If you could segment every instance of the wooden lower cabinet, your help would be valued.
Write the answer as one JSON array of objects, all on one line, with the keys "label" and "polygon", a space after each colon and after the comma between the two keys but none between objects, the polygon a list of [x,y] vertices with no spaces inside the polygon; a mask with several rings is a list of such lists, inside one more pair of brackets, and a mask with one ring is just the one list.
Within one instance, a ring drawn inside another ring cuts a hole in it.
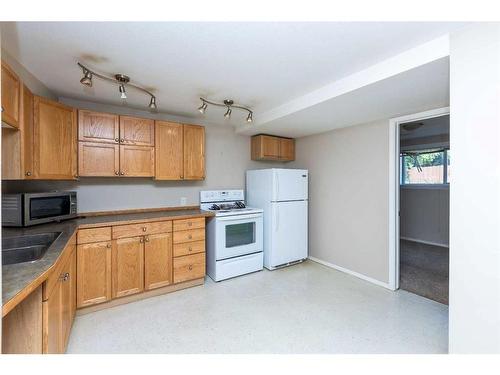
[{"label": "wooden lower cabinet", "polygon": [[174,258],[174,283],[177,283],[195,279],[200,278],[205,276],[205,253],[200,253],[198,254],[188,255]]},{"label": "wooden lower cabinet", "polygon": [[144,271],[145,289],[149,290],[165,286],[172,283],[172,233],[162,233],[158,234],[145,236],[144,249]]},{"label": "wooden lower cabinet", "polygon": [[[78,269],[77,276],[77,307],[79,308],[105,302],[111,300],[111,273],[112,245],[111,241],[82,244],[77,245],[77,263]],[[110,233],[110,228],[103,228],[108,230]],[[86,233],[87,229],[81,232]]]},{"label": "wooden lower cabinet", "polygon": [[76,309],[76,245],[71,245],[73,249],[69,250],[71,254],[63,267],[55,285],[52,287],[47,300],[43,302],[43,353],[48,354],[56,354],[65,352]]},{"label": "wooden lower cabinet", "polygon": [[112,251],[112,297],[116,298],[138,293],[144,291],[144,237],[139,237],[125,238],[113,240]]}]

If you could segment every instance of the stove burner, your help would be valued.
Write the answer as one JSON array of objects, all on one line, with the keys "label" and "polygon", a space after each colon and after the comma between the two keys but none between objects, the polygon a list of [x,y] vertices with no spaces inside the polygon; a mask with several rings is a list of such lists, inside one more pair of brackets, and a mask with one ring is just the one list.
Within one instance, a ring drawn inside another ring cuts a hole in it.
[{"label": "stove burner", "polygon": [[215,204],[214,204],[209,208],[212,210],[220,210],[221,208],[219,205]]}]

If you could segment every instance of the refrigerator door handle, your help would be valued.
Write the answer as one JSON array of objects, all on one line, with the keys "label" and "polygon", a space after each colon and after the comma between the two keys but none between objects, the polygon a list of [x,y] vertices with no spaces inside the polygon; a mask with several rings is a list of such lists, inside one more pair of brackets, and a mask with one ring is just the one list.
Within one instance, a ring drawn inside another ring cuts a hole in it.
[{"label": "refrigerator door handle", "polygon": [[275,199],[278,200],[279,200],[279,180],[278,173],[276,172],[274,172],[274,176],[276,191],[276,195]]},{"label": "refrigerator door handle", "polygon": [[277,232],[279,228],[279,206],[276,206],[275,224],[275,232]]}]

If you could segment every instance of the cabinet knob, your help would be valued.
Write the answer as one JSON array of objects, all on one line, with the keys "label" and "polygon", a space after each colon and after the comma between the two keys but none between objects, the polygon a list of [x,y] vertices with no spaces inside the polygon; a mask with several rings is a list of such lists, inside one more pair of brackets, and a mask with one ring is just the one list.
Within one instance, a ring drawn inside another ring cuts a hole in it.
[{"label": "cabinet knob", "polygon": [[192,235],[190,235],[192,234],[188,235],[188,239],[192,239]]},{"label": "cabinet knob", "polygon": [[193,266],[191,265],[189,265],[188,268],[190,270],[192,270]]},{"label": "cabinet knob", "polygon": [[115,175],[119,175],[119,171],[115,171]]},{"label": "cabinet knob", "polygon": [[111,248],[111,244],[109,242],[106,246],[107,248]]},{"label": "cabinet knob", "polygon": [[124,143],[124,139],[122,139],[124,138],[120,139],[120,143]]},{"label": "cabinet knob", "polygon": [[143,232],[146,232],[147,228],[148,227],[142,227]]},{"label": "cabinet knob", "polygon": [[192,226],[192,222],[188,222],[188,226],[192,227],[190,226]]},{"label": "cabinet knob", "polygon": [[189,245],[188,251],[191,252],[192,251],[192,247],[190,246]]},{"label": "cabinet knob", "polygon": [[117,142],[119,142],[119,138],[115,138],[115,140],[114,138],[115,142],[119,143]]},{"label": "cabinet knob", "polygon": [[183,179],[185,177],[182,175],[180,175],[180,178]]},{"label": "cabinet knob", "polygon": [[142,243],[144,242],[144,238],[142,237],[141,236],[139,242]]},{"label": "cabinet knob", "polygon": [[122,175],[126,174],[122,171],[120,173],[120,175],[124,176]]},{"label": "cabinet knob", "polygon": [[149,238],[147,235],[145,238],[146,243],[147,242],[149,242]]},{"label": "cabinet knob", "polygon": [[25,174],[27,175],[25,176],[30,176],[33,174],[29,171],[28,170]]}]

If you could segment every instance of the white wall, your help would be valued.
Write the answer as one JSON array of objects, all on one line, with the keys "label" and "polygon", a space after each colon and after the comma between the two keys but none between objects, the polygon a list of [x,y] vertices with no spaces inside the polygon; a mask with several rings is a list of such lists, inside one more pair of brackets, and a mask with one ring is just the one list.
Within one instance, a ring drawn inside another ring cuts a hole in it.
[{"label": "white wall", "polygon": [[449,349],[451,353],[500,353],[500,24],[477,24],[450,36],[450,68],[451,110],[450,142],[453,148],[453,185],[450,192],[450,249],[450,292],[449,315]]},{"label": "white wall", "polygon": [[400,188],[400,236],[407,239],[426,242],[438,245],[448,246],[449,242],[449,187],[439,187],[426,188],[410,186]]},{"label": "white wall", "polygon": [[296,143],[297,158],[292,167],[309,168],[309,196],[310,200],[309,213],[309,253],[312,257],[363,275],[383,283],[388,283],[388,241],[389,151],[389,120],[384,120],[335,130],[325,133],[298,139]]}]

